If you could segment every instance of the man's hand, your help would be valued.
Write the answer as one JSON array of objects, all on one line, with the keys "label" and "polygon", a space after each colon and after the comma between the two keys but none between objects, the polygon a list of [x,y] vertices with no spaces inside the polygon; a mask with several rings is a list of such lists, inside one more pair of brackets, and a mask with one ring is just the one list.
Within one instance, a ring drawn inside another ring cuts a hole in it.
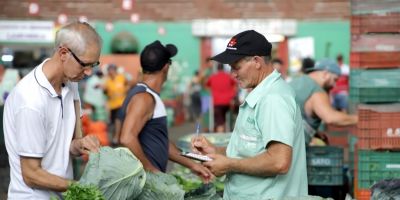
[{"label": "man's hand", "polygon": [[200,154],[213,154],[217,153],[217,151],[216,147],[209,142],[205,137],[201,135],[202,136],[196,136],[192,137],[191,142],[191,147],[193,152]]},{"label": "man's hand", "polygon": [[214,175],[218,177],[224,175],[230,171],[229,167],[230,163],[231,161],[233,161],[225,156],[218,154],[210,154],[206,155],[213,159],[212,161],[204,162],[203,165],[207,167],[213,174]]},{"label": "man's hand", "polygon": [[97,137],[93,135],[89,135],[84,137],[83,138],[75,139],[72,141],[70,149],[71,154],[76,155],[88,154],[90,152],[98,152],[100,147],[100,143]]},{"label": "man's hand", "polygon": [[190,167],[191,171],[202,179],[203,183],[207,183],[211,182],[214,177],[214,176],[211,171],[202,165],[198,163],[196,163]]}]

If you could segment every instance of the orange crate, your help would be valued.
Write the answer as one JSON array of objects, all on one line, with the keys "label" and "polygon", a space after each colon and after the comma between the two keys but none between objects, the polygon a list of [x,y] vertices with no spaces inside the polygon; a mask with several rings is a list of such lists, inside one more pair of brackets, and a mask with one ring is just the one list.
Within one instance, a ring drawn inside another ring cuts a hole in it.
[{"label": "orange crate", "polygon": [[359,200],[370,200],[371,196],[371,191],[367,189],[358,189],[358,190],[355,194],[356,199]]},{"label": "orange crate", "polygon": [[374,51],[376,52],[351,52],[350,57],[350,64],[351,68],[396,68],[400,67],[400,51],[392,52],[380,52]]},{"label": "orange crate", "polygon": [[400,13],[387,13],[383,15],[380,15],[371,14],[352,16],[351,19],[351,31],[352,35],[357,35],[369,33],[400,33]]},{"label": "orange crate", "polygon": [[355,133],[358,137],[358,147],[361,149],[380,149],[395,150],[400,149],[400,104],[389,104],[371,105],[367,105],[361,104],[358,108],[358,112],[359,120]]}]

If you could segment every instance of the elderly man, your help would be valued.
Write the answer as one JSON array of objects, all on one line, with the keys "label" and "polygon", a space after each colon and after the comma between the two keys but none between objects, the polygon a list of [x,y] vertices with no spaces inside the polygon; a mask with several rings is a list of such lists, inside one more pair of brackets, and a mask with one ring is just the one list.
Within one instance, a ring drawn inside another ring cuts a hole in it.
[{"label": "elderly man", "polygon": [[11,179],[8,194],[8,199],[48,199],[52,196],[60,196],[59,192],[66,191],[73,175],[71,155],[78,155],[92,151],[97,151],[99,147],[99,142],[96,137],[89,136],[82,138],[74,137],[74,132],[76,125],[76,112],[74,101],[79,100],[76,82],[91,74],[92,68],[98,65],[101,46],[101,38],[89,24],[76,22],[63,27],[57,32],[55,42],[55,51],[51,58],[47,59],[22,79],[12,91],[6,100],[4,112],[4,122],[5,142],[9,158]]},{"label": "elderly man", "polygon": [[301,112],[295,101],[295,94],[288,84],[283,80],[280,73],[274,69],[270,60],[272,46],[262,34],[252,30],[239,33],[231,38],[224,52],[212,58],[218,62],[230,64],[232,68],[231,73],[238,81],[240,87],[252,89],[239,109],[239,112],[233,132],[227,148],[215,147],[203,136],[192,138],[192,149],[208,156],[213,160],[202,163],[217,176],[227,174],[224,192],[224,199],[252,199],[256,200],[265,199],[281,199],[285,197],[297,197],[307,195],[307,182],[306,159]]}]

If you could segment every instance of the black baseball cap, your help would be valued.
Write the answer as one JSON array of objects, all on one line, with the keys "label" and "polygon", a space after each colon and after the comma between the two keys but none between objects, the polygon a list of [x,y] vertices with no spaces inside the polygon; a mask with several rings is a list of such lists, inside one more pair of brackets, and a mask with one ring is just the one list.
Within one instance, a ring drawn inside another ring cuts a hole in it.
[{"label": "black baseball cap", "polygon": [[232,37],[228,43],[225,51],[211,58],[213,60],[226,64],[231,64],[239,60],[244,57],[249,56],[266,56],[271,57],[271,52],[272,46],[270,42],[261,34],[253,30],[247,30],[236,35]]},{"label": "black baseball cap", "polygon": [[152,43],[146,46],[142,52],[141,53],[140,58],[140,62],[143,70],[146,71],[153,72],[161,70],[170,59],[172,57],[176,55],[178,50],[176,46],[172,44],[162,45],[160,41],[157,40]]}]

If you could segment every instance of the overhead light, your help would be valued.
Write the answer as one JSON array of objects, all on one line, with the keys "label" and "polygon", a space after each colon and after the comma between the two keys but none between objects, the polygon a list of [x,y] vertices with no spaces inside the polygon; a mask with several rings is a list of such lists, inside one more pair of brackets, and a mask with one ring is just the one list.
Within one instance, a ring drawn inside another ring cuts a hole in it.
[{"label": "overhead light", "polygon": [[140,19],[140,17],[138,13],[134,13],[132,14],[131,14],[130,18],[131,22],[136,23],[138,23]]},{"label": "overhead light", "polygon": [[29,14],[34,15],[38,14],[39,12],[39,7],[38,3],[32,2],[30,3],[29,4]]},{"label": "overhead light", "polygon": [[58,23],[62,25],[66,23],[67,23],[68,19],[67,15],[62,13],[63,14],[58,15]]},{"label": "overhead light", "polygon": [[14,58],[13,55],[3,55],[1,59],[2,59],[3,62],[9,62],[13,61]]},{"label": "overhead light", "polygon": [[109,23],[106,23],[105,27],[106,31],[111,32],[112,31],[114,27],[112,22],[107,22]]},{"label": "overhead light", "polygon": [[164,27],[160,26],[158,29],[158,31],[157,31],[159,35],[165,35],[166,33],[166,31]]},{"label": "overhead light", "polygon": [[132,0],[123,0],[122,3],[122,9],[125,10],[131,10],[132,8],[132,3],[133,5]]}]

